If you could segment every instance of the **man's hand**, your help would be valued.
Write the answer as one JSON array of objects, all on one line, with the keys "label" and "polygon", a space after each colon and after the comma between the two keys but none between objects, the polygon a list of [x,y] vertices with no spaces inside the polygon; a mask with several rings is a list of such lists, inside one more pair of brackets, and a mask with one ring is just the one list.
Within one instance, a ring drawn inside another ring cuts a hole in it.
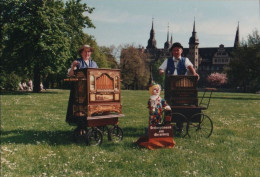
[{"label": "man's hand", "polygon": [[198,73],[194,73],[193,75],[198,77],[197,80],[201,79],[200,78],[200,77]]}]

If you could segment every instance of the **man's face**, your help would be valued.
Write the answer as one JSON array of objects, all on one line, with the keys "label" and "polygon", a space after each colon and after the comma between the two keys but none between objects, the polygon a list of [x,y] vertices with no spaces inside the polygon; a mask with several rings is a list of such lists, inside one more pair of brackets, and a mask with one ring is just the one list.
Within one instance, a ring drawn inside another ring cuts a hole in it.
[{"label": "man's face", "polygon": [[181,49],[183,48],[178,47],[174,47],[172,50],[172,55],[176,58],[180,58],[183,50]]}]

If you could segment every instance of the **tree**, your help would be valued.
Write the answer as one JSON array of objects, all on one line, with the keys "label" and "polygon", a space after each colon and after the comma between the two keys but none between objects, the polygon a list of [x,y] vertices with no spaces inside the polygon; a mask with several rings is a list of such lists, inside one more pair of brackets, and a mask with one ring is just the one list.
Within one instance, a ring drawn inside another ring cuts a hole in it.
[{"label": "tree", "polygon": [[104,47],[100,47],[101,52],[105,54],[103,55],[105,55],[107,59],[108,65],[109,68],[118,69],[119,67],[118,63],[117,63],[116,59],[113,55],[114,46],[107,47],[103,46]]},{"label": "tree", "polygon": [[34,81],[34,92],[40,92],[40,83],[44,75],[45,78],[48,74],[56,75],[65,74],[67,70],[69,60],[74,57],[76,51],[72,46],[80,47],[77,45],[83,41],[78,38],[84,38],[83,27],[95,27],[87,16],[83,16],[83,12],[91,13],[94,9],[88,8],[86,4],[81,4],[81,0],[76,0],[66,1],[66,8],[62,0],[29,0],[31,1],[23,0],[8,0],[3,1],[4,9],[9,9],[1,12],[1,19],[0,23],[5,27],[0,28],[2,37],[0,36],[3,41],[3,48],[1,58],[1,66],[8,72],[12,71],[14,66],[17,74],[32,76]]},{"label": "tree", "polygon": [[259,76],[260,68],[260,37],[258,33],[258,31],[254,31],[252,34],[248,35],[248,37],[247,41],[243,41],[240,47],[235,50],[233,54],[233,58],[227,68],[225,68],[226,71],[228,75],[228,79],[230,83],[231,84],[235,87],[241,87],[244,91],[245,92],[250,91],[254,92],[260,90],[260,74]]},{"label": "tree", "polygon": [[164,82],[165,76],[164,74],[162,75],[159,74],[158,70],[163,61],[164,60],[159,60],[159,59],[151,63],[152,67],[152,74],[154,82],[156,82],[156,83],[161,85],[162,88],[164,88]]},{"label": "tree", "polygon": [[95,28],[95,27],[91,20],[88,16],[84,15],[86,12],[90,14],[94,11],[95,8],[88,7],[86,3],[82,4],[80,0],[71,0],[66,2],[65,6],[64,15],[65,22],[68,26],[68,31],[70,38],[70,44],[71,42],[70,50],[72,54],[72,57],[70,61],[74,60],[77,56],[77,51],[82,45],[86,43],[87,40],[92,40],[92,38],[88,38],[90,37],[84,33],[83,29],[86,28]]},{"label": "tree", "polygon": [[120,62],[121,74],[123,80],[122,82],[126,89],[142,89],[146,87],[147,87],[149,79],[150,74],[149,73],[149,67],[146,62],[148,59],[148,55],[144,53],[140,50],[136,48],[133,46],[127,46],[121,50]]}]

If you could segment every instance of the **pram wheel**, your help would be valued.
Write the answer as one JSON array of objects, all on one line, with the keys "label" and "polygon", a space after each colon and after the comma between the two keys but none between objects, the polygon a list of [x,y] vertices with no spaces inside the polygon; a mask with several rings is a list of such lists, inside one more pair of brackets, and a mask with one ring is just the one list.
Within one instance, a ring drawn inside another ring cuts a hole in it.
[{"label": "pram wheel", "polygon": [[199,114],[194,114],[191,118],[188,130],[189,137],[190,135],[190,134],[196,137],[196,138],[205,137],[207,138],[210,137],[213,131],[213,123],[211,119],[206,115],[201,113],[197,113]]},{"label": "pram wheel", "polygon": [[103,136],[101,131],[100,130],[96,128],[92,128],[92,130],[91,128],[87,134],[87,145],[92,146],[96,146],[101,144],[103,140]]},{"label": "pram wheel", "polygon": [[122,129],[118,126],[117,125],[109,129],[109,140],[116,142],[118,142],[122,140],[123,138],[123,133]]}]

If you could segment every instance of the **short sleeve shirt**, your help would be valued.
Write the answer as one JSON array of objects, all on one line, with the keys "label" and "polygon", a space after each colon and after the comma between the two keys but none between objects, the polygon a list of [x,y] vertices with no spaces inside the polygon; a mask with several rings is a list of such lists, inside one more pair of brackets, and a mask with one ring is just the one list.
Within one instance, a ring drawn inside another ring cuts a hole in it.
[{"label": "short sleeve shirt", "polygon": [[[159,68],[160,69],[166,71],[167,67],[167,60],[169,59],[164,60],[164,61]],[[185,60],[185,66],[188,71],[188,66],[192,65],[191,66],[193,67],[193,65],[187,57]],[[175,67],[176,69],[178,64],[178,63],[180,59],[175,59],[177,58],[173,57],[172,58],[174,62]],[[175,68],[174,72],[174,74],[172,75],[177,75],[177,71]]]}]

